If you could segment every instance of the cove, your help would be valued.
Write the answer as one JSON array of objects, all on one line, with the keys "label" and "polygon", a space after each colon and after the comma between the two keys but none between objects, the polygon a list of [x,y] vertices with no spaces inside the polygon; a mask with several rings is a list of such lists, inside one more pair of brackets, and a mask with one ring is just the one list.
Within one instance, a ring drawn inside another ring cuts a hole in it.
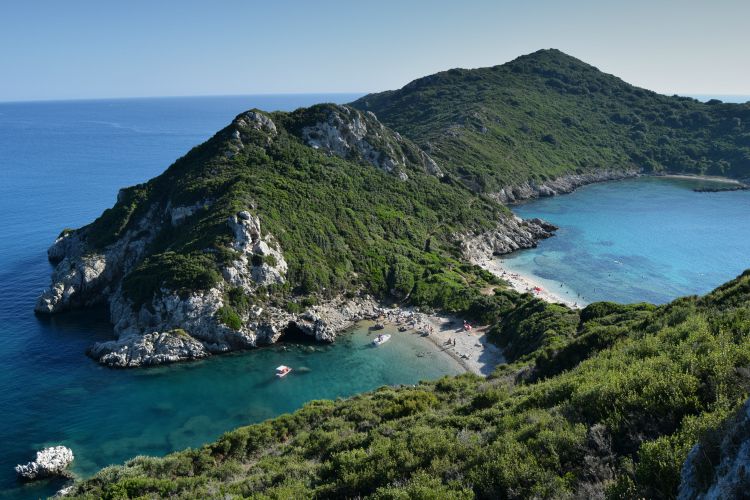
[{"label": "cove", "polygon": [[627,303],[644,301],[661,304],[683,295],[703,294],[738,275],[749,267],[750,229],[748,218],[750,211],[750,191],[703,193],[693,192],[695,188],[716,187],[716,183],[703,180],[650,177],[632,179],[585,186],[571,194],[535,200],[511,208],[521,217],[540,217],[560,227],[555,236],[539,243],[537,248],[516,252],[501,259],[501,263],[508,271],[532,276],[553,292],[580,299],[579,304],[605,300]]},{"label": "cove", "polygon": [[[71,447],[76,455],[71,470],[84,477],[104,466],[142,454],[162,455],[182,448],[199,446],[234,428],[292,411],[311,399],[345,397],[384,385],[413,383],[463,371],[451,357],[435,354],[435,347],[418,336],[393,332],[396,337],[378,349],[370,349],[366,324],[331,345],[310,345],[297,343],[207,359],[200,362],[142,370],[112,370],[101,367],[85,356],[85,349],[95,341],[113,337],[105,310],[81,311],[45,318],[33,315],[34,299],[49,282],[50,267],[45,251],[63,228],[85,225],[114,203],[118,190],[158,175],[180,156],[230,122],[241,111],[252,108],[289,110],[319,102],[349,102],[358,95],[318,95],[169,98],[0,104],[0,228],[0,390],[0,498],[38,498],[53,494],[63,483],[58,481],[20,484],[12,468],[33,458],[36,449],[60,443]],[[278,364],[288,364],[296,370],[282,381],[272,375]]]}]

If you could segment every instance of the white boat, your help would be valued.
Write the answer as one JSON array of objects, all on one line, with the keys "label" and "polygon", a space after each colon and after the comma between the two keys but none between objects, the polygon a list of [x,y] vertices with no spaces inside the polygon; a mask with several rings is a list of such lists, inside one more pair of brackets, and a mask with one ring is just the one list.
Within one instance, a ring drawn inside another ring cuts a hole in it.
[{"label": "white boat", "polygon": [[379,334],[374,340],[373,338],[372,344],[376,346],[382,345],[382,344],[386,342],[391,338],[391,334]]},{"label": "white boat", "polygon": [[284,365],[280,365],[280,366],[276,368],[276,376],[280,378],[282,378],[289,374],[292,370],[290,367]]}]

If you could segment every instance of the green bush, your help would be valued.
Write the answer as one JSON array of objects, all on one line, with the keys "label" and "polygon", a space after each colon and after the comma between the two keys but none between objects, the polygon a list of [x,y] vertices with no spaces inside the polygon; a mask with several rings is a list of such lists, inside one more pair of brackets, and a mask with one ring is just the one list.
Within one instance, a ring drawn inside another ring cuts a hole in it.
[{"label": "green bush", "polygon": [[236,311],[229,305],[225,305],[217,310],[216,315],[217,320],[221,323],[225,325],[234,330],[240,330],[242,327],[242,321],[240,317]]}]

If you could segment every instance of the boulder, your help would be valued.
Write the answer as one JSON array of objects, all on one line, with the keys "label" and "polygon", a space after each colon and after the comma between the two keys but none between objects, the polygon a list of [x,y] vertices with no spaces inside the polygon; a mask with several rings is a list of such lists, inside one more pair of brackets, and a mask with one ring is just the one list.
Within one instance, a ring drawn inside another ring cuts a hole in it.
[{"label": "boulder", "polygon": [[66,469],[74,459],[72,450],[64,446],[57,446],[44,449],[36,453],[36,459],[24,465],[20,464],[15,467],[15,471],[22,480],[33,480],[56,476],[64,476],[68,475]]}]

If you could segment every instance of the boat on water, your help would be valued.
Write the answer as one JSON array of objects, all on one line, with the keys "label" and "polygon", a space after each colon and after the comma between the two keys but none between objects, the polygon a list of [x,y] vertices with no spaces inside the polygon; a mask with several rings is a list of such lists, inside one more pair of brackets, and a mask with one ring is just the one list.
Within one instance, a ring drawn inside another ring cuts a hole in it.
[{"label": "boat on water", "polygon": [[379,334],[374,340],[373,338],[372,344],[376,346],[382,345],[382,344],[386,342],[391,338],[391,334]]},{"label": "boat on water", "polygon": [[292,370],[293,369],[285,365],[281,365],[276,368],[276,376],[280,378],[282,378],[289,374]]}]

